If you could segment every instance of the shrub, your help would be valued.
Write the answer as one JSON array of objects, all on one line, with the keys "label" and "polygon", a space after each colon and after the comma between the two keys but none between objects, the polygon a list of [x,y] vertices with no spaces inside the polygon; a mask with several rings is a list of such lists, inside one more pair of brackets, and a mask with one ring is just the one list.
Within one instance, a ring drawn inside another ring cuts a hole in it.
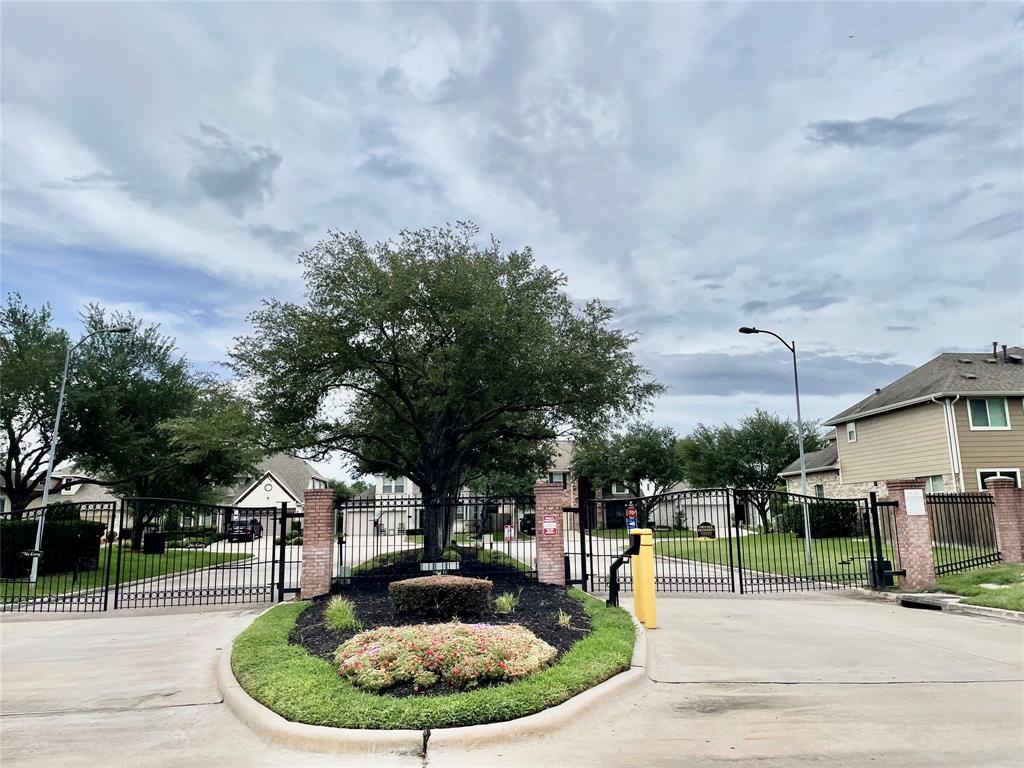
[{"label": "shrub", "polygon": [[[106,530],[104,523],[78,519],[78,511],[65,508],[47,513],[38,571],[40,575],[74,571],[77,567],[81,571],[95,570],[98,566],[101,540]],[[5,521],[0,526],[0,575],[4,578],[16,578],[29,574],[32,561],[19,553],[34,549],[38,518]]]},{"label": "shrub", "polygon": [[389,598],[396,612],[400,614],[447,619],[457,616],[464,617],[477,616],[489,610],[492,584],[489,580],[442,575],[406,579],[389,584]]},{"label": "shrub", "polygon": [[562,609],[559,609],[557,621],[560,628],[571,628],[571,615]]},{"label": "shrub", "polygon": [[324,612],[325,621],[329,628],[336,631],[360,630],[362,626],[355,614],[354,606],[352,602],[340,596],[335,596],[331,600]]},{"label": "shrub", "polygon": [[474,688],[483,683],[512,681],[521,678],[548,665],[557,654],[556,650],[520,625],[465,624],[453,622],[444,624],[428,624],[397,627],[380,627],[357,635],[339,647],[336,657],[340,677],[360,688],[376,692],[410,681],[417,691],[443,681],[457,688]]},{"label": "shrub", "polygon": [[[827,500],[807,501],[812,537],[817,538],[827,538],[853,536],[858,534],[860,527],[860,509],[856,503]],[[794,502],[782,505],[779,513],[776,517],[776,524],[780,531],[793,533],[801,539],[804,535],[803,503]]]},{"label": "shrub", "polygon": [[520,600],[519,596],[510,592],[506,592],[495,598],[495,609],[498,614],[509,614],[514,613],[519,604]]}]

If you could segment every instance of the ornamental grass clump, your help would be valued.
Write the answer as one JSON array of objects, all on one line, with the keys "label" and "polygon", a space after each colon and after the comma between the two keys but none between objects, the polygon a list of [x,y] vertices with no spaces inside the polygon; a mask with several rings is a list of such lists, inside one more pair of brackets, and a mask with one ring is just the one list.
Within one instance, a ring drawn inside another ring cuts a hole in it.
[{"label": "ornamental grass clump", "polygon": [[355,614],[354,604],[349,600],[339,596],[334,596],[324,611],[324,616],[327,626],[331,629],[337,631],[348,631],[359,630],[363,627]]},{"label": "ornamental grass clump", "polygon": [[396,614],[449,620],[455,617],[465,618],[479,616],[490,610],[492,584],[489,580],[443,575],[426,576],[391,582],[388,591],[389,597]]},{"label": "ornamental grass clump", "polygon": [[443,681],[456,688],[469,689],[485,684],[510,681],[522,678],[550,664],[557,654],[556,649],[538,638],[526,628],[519,625],[466,624],[452,622],[443,624],[426,624],[395,627],[386,626],[360,633],[340,646],[336,655],[339,675],[357,687],[378,693],[401,683],[411,683],[416,691]]}]

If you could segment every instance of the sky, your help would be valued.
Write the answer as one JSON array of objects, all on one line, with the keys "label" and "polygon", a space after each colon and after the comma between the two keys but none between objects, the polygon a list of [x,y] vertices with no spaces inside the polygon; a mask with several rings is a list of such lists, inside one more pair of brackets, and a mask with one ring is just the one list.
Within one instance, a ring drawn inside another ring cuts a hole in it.
[{"label": "sky", "polygon": [[[756,408],[794,415],[790,354],[769,335],[739,336],[741,324],[769,328],[798,343],[804,418],[826,419],[940,352],[1024,343],[1024,5],[1012,3],[497,4],[5,3],[0,7],[0,283],[35,305],[50,303],[59,323],[75,332],[81,307],[92,300],[160,324],[195,364],[215,370],[263,297],[302,301],[303,285],[296,257],[333,228],[382,240],[406,229],[471,219],[511,249],[531,245],[538,260],[564,272],[574,299],[600,298],[617,310],[617,324],[638,334],[637,356],[669,388],[647,416],[684,434],[698,423],[733,422]],[[344,475],[337,459],[322,466]]]}]

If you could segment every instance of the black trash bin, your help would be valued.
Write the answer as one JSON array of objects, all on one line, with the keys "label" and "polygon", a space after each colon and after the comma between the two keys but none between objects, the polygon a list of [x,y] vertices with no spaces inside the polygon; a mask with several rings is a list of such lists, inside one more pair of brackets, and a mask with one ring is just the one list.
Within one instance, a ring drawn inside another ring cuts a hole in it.
[{"label": "black trash bin", "polygon": [[162,532],[153,532],[144,534],[143,553],[147,555],[161,555],[165,554],[166,548],[166,534]]}]

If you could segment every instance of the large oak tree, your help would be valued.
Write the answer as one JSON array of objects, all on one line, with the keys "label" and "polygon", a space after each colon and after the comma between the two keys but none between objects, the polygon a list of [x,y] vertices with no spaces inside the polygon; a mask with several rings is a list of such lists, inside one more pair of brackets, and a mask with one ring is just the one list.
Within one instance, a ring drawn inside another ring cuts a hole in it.
[{"label": "large oak tree", "polygon": [[532,461],[534,477],[542,473],[551,442],[557,435],[588,429],[640,408],[660,388],[632,356],[633,335],[611,327],[612,311],[595,299],[578,308],[566,293],[564,276],[536,263],[529,248],[504,253],[496,240],[478,244],[476,227],[463,225],[402,232],[394,241],[370,244],[357,234],[333,233],[302,256],[308,297],[304,305],[270,300],[252,318],[256,333],[239,341],[232,353],[235,369],[246,379],[273,439],[320,455],[340,450],[354,459],[359,471],[408,476],[423,490],[425,506],[425,558],[436,560],[450,535],[454,512],[446,503],[467,480],[505,469],[506,457],[517,475]]}]

